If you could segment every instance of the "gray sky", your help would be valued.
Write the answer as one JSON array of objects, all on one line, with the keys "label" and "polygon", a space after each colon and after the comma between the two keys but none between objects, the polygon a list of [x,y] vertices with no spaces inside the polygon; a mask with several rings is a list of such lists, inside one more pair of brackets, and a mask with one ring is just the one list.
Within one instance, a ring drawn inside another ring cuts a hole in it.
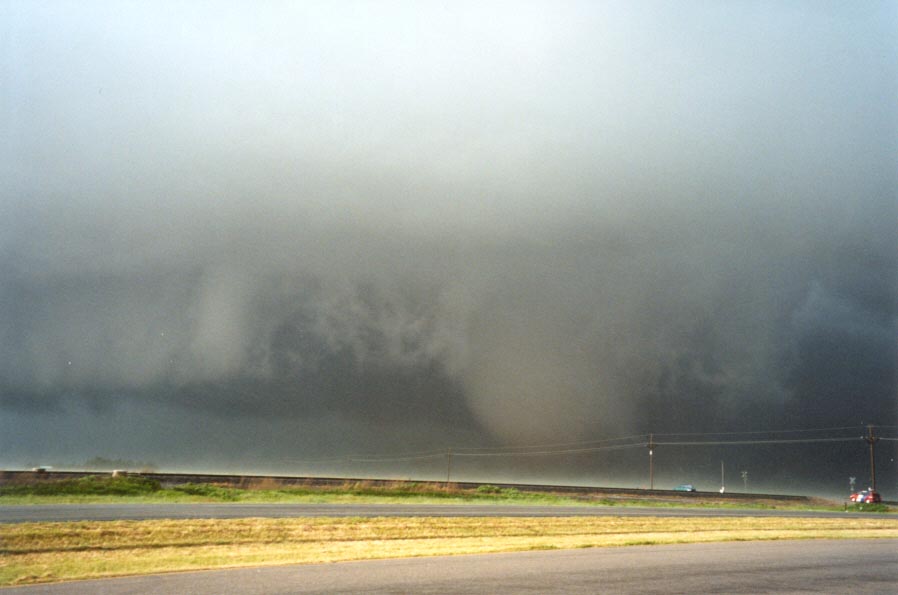
[{"label": "gray sky", "polygon": [[[896,424],[898,345],[898,162],[898,11],[894,4],[639,2],[390,3],[8,2],[0,6],[0,444],[12,463],[75,453],[209,463],[359,451],[600,439],[635,432]],[[164,430],[187,420],[195,427],[163,439]]]}]

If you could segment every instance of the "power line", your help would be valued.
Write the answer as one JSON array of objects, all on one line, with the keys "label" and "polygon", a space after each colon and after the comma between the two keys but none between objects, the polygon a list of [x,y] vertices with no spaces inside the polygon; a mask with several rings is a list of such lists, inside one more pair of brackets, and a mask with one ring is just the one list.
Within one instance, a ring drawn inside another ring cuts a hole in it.
[{"label": "power line", "polygon": [[370,460],[393,460],[399,458],[405,458],[409,459],[418,458],[427,458],[442,455],[444,451],[428,450],[430,451],[419,451],[389,454],[349,454],[324,458],[312,459],[301,459],[293,458],[284,460],[293,463],[322,463],[348,461],[361,459]]},{"label": "power line", "polygon": [[444,457],[446,454],[445,452],[435,453],[436,454],[414,456],[387,458],[373,458],[347,457],[347,460],[351,462],[364,463],[378,463],[427,459],[440,457]]},{"label": "power line", "polygon": [[442,455],[446,451],[440,450],[429,450],[427,451],[418,451],[389,454],[356,454],[346,455],[342,458],[355,458],[376,459],[380,458],[391,459],[398,457],[416,458],[417,457],[424,458]]},{"label": "power line", "polygon": [[529,445],[507,446],[481,447],[453,447],[453,452],[462,451],[496,451],[515,450],[558,448],[573,446],[583,446],[595,444],[605,444],[611,442],[630,440],[647,437],[649,434],[638,434],[623,437],[606,439],[601,440],[560,443]]},{"label": "power line", "polygon": [[516,452],[473,453],[461,453],[453,451],[453,456],[478,457],[503,457],[526,456],[537,456],[563,454],[591,452],[611,450],[618,450],[639,447],[644,447],[647,443],[634,443],[632,444],[603,446],[575,449]]},{"label": "power line", "polygon": [[[779,438],[732,440],[709,440],[663,441],[648,440],[649,434],[638,434],[601,440],[519,446],[471,447],[451,447],[452,456],[477,457],[517,457],[544,456],[618,450],[640,447],[655,446],[715,446],[820,443],[848,442],[863,439],[863,436],[838,437]],[[446,456],[447,450],[428,450],[387,454],[352,454],[316,459],[290,459],[288,462],[310,464],[344,462],[367,463],[380,463],[432,459]],[[803,433],[829,431],[858,430],[856,426],[822,428],[731,432],[709,432],[654,434],[653,436],[733,436],[746,435]],[[898,441],[898,437],[881,437],[877,439],[888,441]],[[643,439],[626,444],[612,444],[620,441]],[[570,446],[582,446],[582,448],[564,448]]]},{"label": "power line", "polygon": [[682,433],[656,433],[655,436],[715,436],[738,435],[767,434],[804,433],[830,431],[857,430],[858,426],[847,426],[843,427],[831,427],[823,428],[801,429],[771,430],[743,431],[721,432],[704,432]]},{"label": "power line", "polygon": [[855,441],[859,439],[858,437],[841,437],[839,438],[819,438],[797,439],[780,439],[758,440],[709,441],[693,441],[671,442],[655,442],[656,445],[671,446],[701,446],[724,445],[742,445],[765,444],[807,443],[834,442],[842,442]]},{"label": "power line", "polygon": [[[482,452],[478,453],[466,452],[461,452],[451,449],[451,456],[470,457],[521,457],[554,455],[616,450],[629,448],[644,447],[645,443],[639,443],[602,446],[574,449],[515,452],[494,452],[490,453]],[[312,461],[293,460],[290,462],[302,462],[306,463],[323,462],[332,462],[341,461],[363,463],[378,463],[430,459],[428,458],[438,458],[447,456],[447,450],[420,455],[406,455],[402,454],[392,455],[352,455]]]}]

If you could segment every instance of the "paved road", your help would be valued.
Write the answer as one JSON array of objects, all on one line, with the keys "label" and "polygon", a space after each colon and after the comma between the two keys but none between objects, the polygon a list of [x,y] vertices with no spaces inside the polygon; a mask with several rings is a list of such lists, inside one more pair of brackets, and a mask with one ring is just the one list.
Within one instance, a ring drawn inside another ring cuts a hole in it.
[{"label": "paved road", "polygon": [[713,516],[800,517],[857,518],[867,516],[882,519],[881,514],[771,510],[702,509],[676,508],[584,506],[424,505],[287,504],[93,504],[89,505],[42,505],[0,506],[0,523],[38,522],[45,521],[180,519],[191,518],[249,518],[253,517],[276,518],[305,517],[375,517],[382,516],[403,517],[426,516],[461,517],[494,516],[535,517],[570,516],[609,516],[704,517]]},{"label": "paved road", "polygon": [[842,541],[804,541],[750,542],[588,549],[351,562],[325,565],[289,566],[184,573],[69,583],[2,590],[3,595],[70,595],[86,593],[101,595],[188,595],[225,593],[237,595],[281,595],[363,593],[375,595],[398,594],[490,593],[495,595],[536,593],[595,594],[753,593],[800,594],[817,593],[894,594],[898,588],[898,540],[846,540]]}]

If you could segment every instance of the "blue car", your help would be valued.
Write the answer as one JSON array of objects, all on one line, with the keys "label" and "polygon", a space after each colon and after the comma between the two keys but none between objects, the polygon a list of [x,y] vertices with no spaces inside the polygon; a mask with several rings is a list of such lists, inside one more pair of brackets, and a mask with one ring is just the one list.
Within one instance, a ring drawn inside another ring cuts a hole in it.
[{"label": "blue car", "polygon": [[675,487],[673,491],[692,492],[696,492],[696,488],[691,484],[683,484]]}]

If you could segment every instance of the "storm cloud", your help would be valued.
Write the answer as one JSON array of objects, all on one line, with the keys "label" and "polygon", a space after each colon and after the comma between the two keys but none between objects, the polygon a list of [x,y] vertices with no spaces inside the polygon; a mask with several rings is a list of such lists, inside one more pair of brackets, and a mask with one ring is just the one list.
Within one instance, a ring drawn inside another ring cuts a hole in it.
[{"label": "storm cloud", "polygon": [[[6,453],[48,453],[40,420],[56,411],[149,407],[155,412],[140,422],[159,428],[181,415],[216,421],[227,434],[291,421],[337,435],[351,427],[356,450],[444,447],[456,440],[508,445],[598,439],[636,432],[741,430],[896,423],[898,346],[898,144],[897,9],[886,2],[858,8],[800,2],[782,6],[686,3],[460,3],[447,7],[400,3],[58,3],[6,2],[2,10],[0,246],[0,406],[8,419]],[[320,455],[346,446],[323,439],[288,448]],[[266,452],[287,450],[286,433],[270,430]],[[183,450],[211,449],[201,434],[176,440]],[[165,448],[148,444],[145,453],[84,452],[147,459]],[[60,450],[85,448],[82,442],[59,435]]]}]

